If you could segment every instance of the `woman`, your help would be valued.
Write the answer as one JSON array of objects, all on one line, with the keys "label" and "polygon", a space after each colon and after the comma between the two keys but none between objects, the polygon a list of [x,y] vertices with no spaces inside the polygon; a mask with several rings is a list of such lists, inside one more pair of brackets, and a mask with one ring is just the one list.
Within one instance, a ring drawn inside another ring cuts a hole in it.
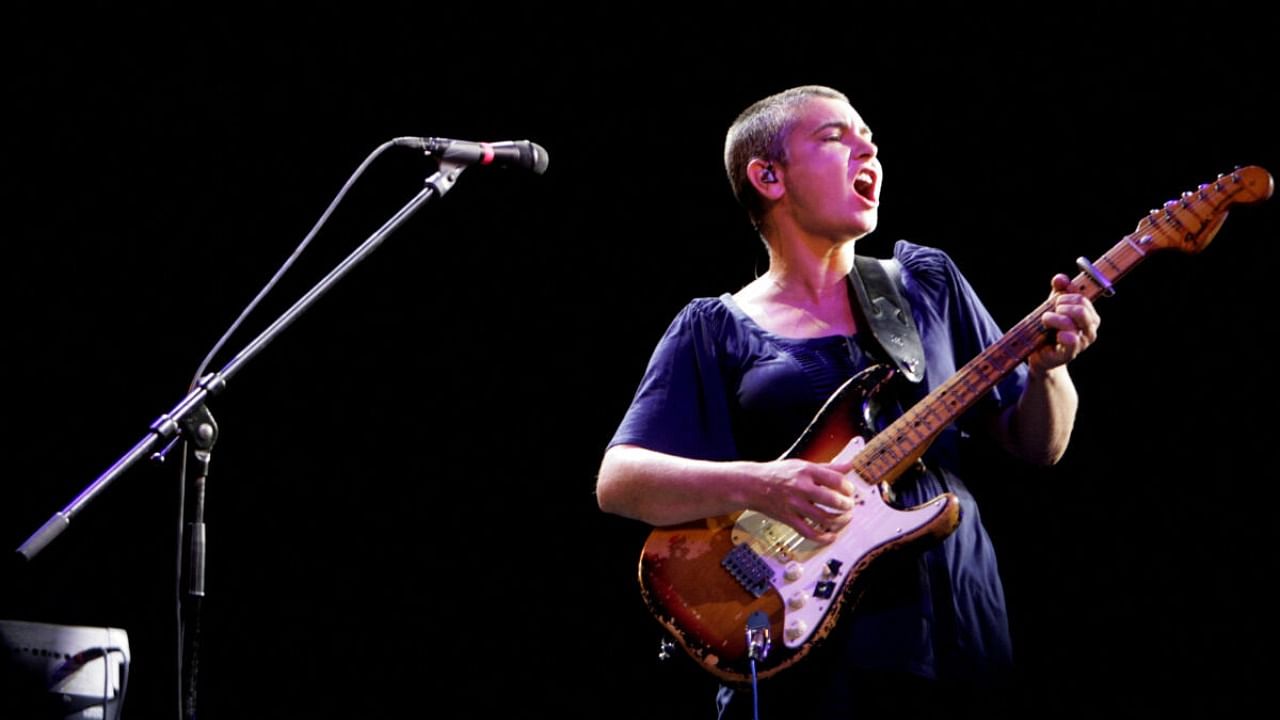
[{"label": "woman", "polygon": [[[857,321],[849,285],[856,240],[875,230],[884,176],[870,130],[842,93],[821,86],[803,86],[770,96],[746,109],[727,132],[725,159],[730,182],[768,247],[769,270],[732,295],[695,299],[681,311],[655,350],[645,377],[602,462],[596,491],[601,509],[661,526],[750,509],[763,512],[818,542],[831,542],[852,517],[851,465],[779,459],[837,387],[870,362],[867,343],[874,342]],[[971,496],[959,476],[961,430],[987,433],[1015,455],[1036,463],[1053,463],[1064,453],[1078,401],[1065,365],[1095,340],[1099,319],[1088,299],[1069,291],[1069,279],[1063,274],[1052,279],[1052,307],[1041,319],[1057,341],[1039,350],[966,415],[961,427],[944,430],[925,455],[927,471],[895,483],[901,505],[915,505],[945,492],[956,492],[964,509],[959,528],[936,548],[890,555],[874,565],[859,607],[811,657],[761,687],[761,702],[786,700],[786,715],[797,717],[798,701],[815,711],[867,714],[874,706],[896,707],[903,697],[920,702],[1001,681],[1011,661],[1003,594],[994,555]],[[925,352],[924,387],[903,388],[904,407],[953,375],[957,367],[1000,337],[1000,330],[949,258],[938,250],[900,242],[894,251]]]}]

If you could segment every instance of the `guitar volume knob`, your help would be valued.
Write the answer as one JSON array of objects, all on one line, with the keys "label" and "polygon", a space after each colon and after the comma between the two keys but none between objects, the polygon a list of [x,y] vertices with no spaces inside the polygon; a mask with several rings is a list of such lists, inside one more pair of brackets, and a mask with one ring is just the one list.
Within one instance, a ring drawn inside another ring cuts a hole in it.
[{"label": "guitar volume knob", "polygon": [[798,610],[804,607],[807,602],[807,597],[802,591],[789,596],[787,603],[788,608],[792,610]]},{"label": "guitar volume knob", "polygon": [[785,564],[783,576],[787,582],[793,582],[801,578],[803,575],[804,570],[803,565],[796,561],[792,561]]},{"label": "guitar volume knob", "polygon": [[794,641],[803,638],[806,634],[808,629],[807,624],[802,620],[795,620],[786,627],[785,634],[787,641]]}]

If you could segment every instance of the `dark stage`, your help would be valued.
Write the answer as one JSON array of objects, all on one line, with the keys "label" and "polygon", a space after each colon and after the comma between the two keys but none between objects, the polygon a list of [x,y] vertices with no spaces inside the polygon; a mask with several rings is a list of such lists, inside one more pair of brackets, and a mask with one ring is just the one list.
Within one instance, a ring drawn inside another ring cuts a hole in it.
[{"label": "dark stage", "polygon": [[[8,554],[135,444],[180,399],[204,354],[293,250],[367,153],[396,136],[535,141],[551,154],[545,176],[504,168],[469,168],[447,196],[430,202],[208,402],[220,430],[207,491],[208,573],[198,704],[203,718],[447,716],[713,718],[713,683],[682,656],[658,663],[659,628],[642,605],[634,570],[647,527],[599,512],[593,494],[595,469],[659,336],[687,298],[737,290],[765,267],[763,250],[733,199],[721,165],[724,130],[746,104],[785,87],[816,82],[844,90],[875,132],[887,176],[879,229],[858,247],[884,257],[898,237],[947,249],[1003,326],[1019,320],[1045,297],[1051,276],[1108,250],[1159,205],[1240,165],[1280,169],[1272,102],[1276,32],[1253,16],[1211,17],[1192,4],[1121,24],[1111,3],[1074,3],[1031,19],[976,12],[794,8],[788,20],[757,15],[701,25],[659,8],[550,14],[531,9],[479,16],[435,9],[356,13],[325,4],[291,13],[185,15],[101,7],[77,13],[28,8],[6,26],[8,126],[3,150],[8,467],[0,487],[0,542]],[[976,490],[999,553],[1028,715],[1233,714],[1269,700],[1278,624],[1266,589],[1279,568],[1271,543],[1268,411],[1277,395],[1266,379],[1280,216],[1276,201],[1236,209],[1203,254],[1152,256],[1103,301],[1100,341],[1071,367],[1082,400],[1072,448],[1057,467],[1033,470],[996,457]],[[31,563],[6,562],[0,581],[0,618],[127,629],[134,655],[123,718],[176,717],[174,586],[179,481],[176,466],[142,463],[119,478]],[[373,164],[291,272],[212,363],[216,370],[414,195],[436,166],[417,152],[397,147]]]}]

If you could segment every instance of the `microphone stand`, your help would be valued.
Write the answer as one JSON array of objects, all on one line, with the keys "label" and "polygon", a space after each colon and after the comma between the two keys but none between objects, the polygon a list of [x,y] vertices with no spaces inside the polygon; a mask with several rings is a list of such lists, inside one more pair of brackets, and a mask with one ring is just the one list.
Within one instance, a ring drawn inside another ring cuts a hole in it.
[{"label": "microphone stand", "polygon": [[[182,698],[182,717],[192,719],[196,718],[201,614],[205,589],[205,566],[206,532],[204,520],[205,490],[207,483],[212,448],[217,438],[217,425],[207,407],[202,405],[182,424],[183,436],[191,448],[191,456],[196,464],[196,476],[190,483],[190,510],[184,501],[183,514],[190,514],[191,522],[184,524],[188,554],[184,573],[187,580],[186,600],[180,602],[179,635],[179,669],[186,675],[180,678]],[[185,498],[186,474],[185,454],[182,469]]]},{"label": "microphone stand", "polygon": [[[433,196],[442,196],[448,192],[468,165],[459,161],[439,159],[437,171],[426,179],[422,190],[233,358],[221,370],[202,376],[185,398],[151,424],[147,435],[122,456],[62,509],[53,515],[18,548],[17,552],[29,561],[68,528],[72,519],[113,482],[158,445],[166,441],[170,445],[180,436],[194,446],[199,476],[195,484],[195,517],[191,523],[188,594],[193,604],[187,619],[199,620],[199,608],[204,596],[204,556],[206,549],[203,516],[204,492],[211,449],[217,433],[216,424],[205,406],[206,399],[223,391],[228,381],[343,277],[362,261]],[[185,717],[195,718],[193,673],[182,681],[183,691],[191,693],[183,705]],[[189,668],[196,668],[196,642],[192,642]]]}]

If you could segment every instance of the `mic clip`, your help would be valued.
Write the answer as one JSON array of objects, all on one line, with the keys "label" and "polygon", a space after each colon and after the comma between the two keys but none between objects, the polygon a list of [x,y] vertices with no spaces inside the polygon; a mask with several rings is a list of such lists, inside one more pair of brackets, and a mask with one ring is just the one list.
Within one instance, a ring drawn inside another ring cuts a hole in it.
[{"label": "mic clip", "polygon": [[439,197],[445,195],[456,183],[459,176],[470,165],[451,160],[439,159],[437,171],[425,180],[424,184],[432,188]]}]

